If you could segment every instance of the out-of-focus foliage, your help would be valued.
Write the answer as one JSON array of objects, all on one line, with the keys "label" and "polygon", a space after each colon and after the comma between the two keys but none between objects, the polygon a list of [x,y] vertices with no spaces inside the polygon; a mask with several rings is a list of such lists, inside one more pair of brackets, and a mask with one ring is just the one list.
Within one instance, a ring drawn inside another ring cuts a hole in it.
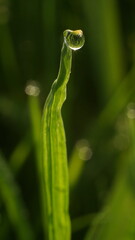
[{"label": "out-of-focus foliage", "polygon": [[87,0],[81,1],[61,0],[57,1],[51,0],[32,0],[28,1],[18,0],[0,0],[0,136],[0,240],[15,240],[26,239],[33,236],[37,239],[44,239],[44,223],[42,213],[42,197],[40,191],[40,168],[38,160],[40,156],[39,146],[40,130],[40,117],[44,102],[48,94],[51,85],[58,73],[60,52],[63,39],[62,33],[66,29],[82,29],[85,36],[85,46],[78,52],[74,52],[72,74],[68,85],[67,100],[63,108],[63,115],[67,140],[69,163],[69,172],[71,188],[70,195],[70,212],[72,223],[72,240],[109,240],[113,239],[120,240],[131,240],[135,238],[135,136],[135,0]]}]

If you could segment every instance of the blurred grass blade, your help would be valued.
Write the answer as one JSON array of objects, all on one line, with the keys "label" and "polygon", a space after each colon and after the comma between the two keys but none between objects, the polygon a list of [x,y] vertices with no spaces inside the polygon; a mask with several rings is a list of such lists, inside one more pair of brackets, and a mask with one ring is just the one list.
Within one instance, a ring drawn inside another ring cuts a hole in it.
[{"label": "blurred grass blade", "polygon": [[[135,218],[134,216],[135,214],[134,199],[131,193],[128,189],[128,187],[124,181],[124,179],[120,179],[123,181],[118,182],[115,191],[111,197],[112,198],[109,203],[107,209],[105,208],[103,212],[98,215],[92,225],[90,231],[87,235],[85,239],[86,240],[95,240],[93,239],[102,240],[114,240],[112,239],[121,240],[127,240],[129,239],[133,240],[134,238],[135,231],[133,227],[135,222]],[[130,234],[130,238],[129,237]]]},{"label": "blurred grass blade", "polygon": [[15,233],[16,231],[17,239],[20,240],[31,240],[35,239],[34,236],[33,232],[29,223],[27,219],[26,212],[23,202],[21,198],[17,184],[15,182],[11,172],[7,165],[5,160],[1,153],[0,154],[0,194],[3,201],[4,202],[8,217],[10,221],[14,228]]},{"label": "blurred grass blade", "polygon": [[77,184],[80,178],[85,166],[86,161],[90,159],[92,155],[92,153],[91,149],[87,140],[83,139],[82,139],[77,142],[75,147],[74,147],[73,151],[69,160],[69,181],[70,187],[73,191],[74,188]]},{"label": "blurred grass blade", "polygon": [[[42,3],[42,15],[41,15],[43,27],[43,40],[44,44],[43,48],[44,54],[44,61],[46,66],[45,73],[45,78],[49,80],[50,81],[54,75],[56,71],[56,65],[57,67],[56,58],[56,38],[57,20],[57,14],[56,16],[57,10],[57,5],[55,0],[51,0],[49,1],[43,0]],[[51,12],[51,16],[50,18],[50,14]],[[52,60],[53,58],[53,62]],[[51,68],[51,72],[50,70]]]},{"label": "blurred grass blade", "polygon": [[130,141],[129,149],[125,151],[121,154],[121,158],[119,159],[119,163],[118,172],[111,192],[110,192],[106,206],[102,209],[104,210],[96,216],[90,229],[86,236],[85,240],[114,240],[112,239],[121,240],[134,240],[135,232],[135,178],[134,174],[135,170],[135,105],[133,102],[129,104],[128,103],[127,112],[128,121],[126,121],[127,125],[129,141]]},{"label": "blurred grass blade", "polygon": [[[114,122],[117,118],[118,116],[123,110],[130,100],[134,95],[135,91],[134,81],[135,71],[135,66],[134,64],[132,68],[123,81],[117,88],[113,95],[110,99],[105,107],[99,116],[97,120],[94,125],[94,127],[91,132],[91,134],[97,143],[98,143],[98,140],[101,139],[103,134],[105,134],[105,130],[109,131],[108,130],[110,126],[111,127]],[[127,92],[126,90],[129,86],[129,90]],[[125,92],[125,95],[122,94]]]},{"label": "blurred grass blade", "polygon": [[88,23],[89,27],[90,35],[90,40],[91,44],[89,44],[90,50],[90,54],[93,54],[93,58],[95,63],[99,70],[100,82],[97,83],[99,87],[100,100],[104,102],[110,97],[114,90],[124,77],[125,71],[124,53],[123,49],[122,34],[121,26],[119,16],[119,11],[117,1],[115,0],[107,1],[109,0],[101,0],[100,2],[96,0],[88,1],[90,0],[84,0],[84,8]]},{"label": "blurred grass blade", "polygon": [[84,38],[83,34],[81,30],[76,31],[66,30],[64,33],[64,41],[61,53],[61,59],[59,72],[57,78],[53,84],[51,91],[46,101],[44,110],[43,115],[43,127],[42,131],[43,137],[43,174],[45,186],[46,207],[47,223],[47,228],[48,236],[49,240],[70,240],[70,222],[68,210],[69,192],[68,174],[67,159],[66,143],[65,134],[63,123],[61,115],[61,108],[66,98],[66,86],[71,72],[72,50],[70,49],[78,49],[82,47],[84,43]]},{"label": "blurred grass blade", "polygon": [[[6,85],[9,90],[13,92],[14,92],[14,88],[18,89],[18,93],[20,89],[20,84],[18,80],[19,78],[20,80],[20,74],[18,64],[16,57],[12,40],[9,28],[7,24],[3,25],[0,25],[0,58],[5,76]],[[8,68],[8,72],[7,70]],[[11,80],[12,78],[12,82]]]},{"label": "blurred grass blade", "polygon": [[16,147],[12,153],[10,157],[9,163],[11,168],[12,168],[12,170],[15,174],[19,174],[18,173],[22,167],[26,160],[28,156],[29,155],[32,148],[32,142],[29,136],[27,136],[29,135],[25,136],[23,140],[21,140],[21,141]]},{"label": "blurred grass blade", "polygon": [[96,216],[90,228],[90,229],[85,238],[85,240],[115,240],[113,239],[120,240],[134,240],[135,232],[135,196],[134,187],[135,185],[133,181],[131,182],[130,170],[134,165],[133,161],[134,162],[132,154],[132,149],[130,149],[130,151],[125,154],[125,152],[123,155],[121,159],[118,174],[117,176],[111,192],[109,196],[107,204],[103,209],[103,211]]},{"label": "blurred grass blade", "polygon": [[70,188],[73,189],[74,189],[74,188],[77,184],[81,175],[81,174],[83,171],[85,163],[78,155],[78,148],[77,150],[75,146],[75,149],[74,149],[69,161],[69,180]]},{"label": "blurred grass blade", "polygon": [[39,98],[36,96],[29,96],[28,101],[29,105],[30,117],[32,128],[33,141],[34,141],[35,150],[37,161],[37,168],[39,172],[39,177],[41,174],[41,140],[40,142],[41,138],[40,134],[41,130],[40,132],[41,124],[41,111],[39,103]]},{"label": "blurred grass blade", "polygon": [[74,218],[76,219],[72,219],[71,226],[72,224],[72,231],[73,233],[79,231],[84,228],[88,227],[92,221],[95,215],[96,214],[88,214],[80,217]]},{"label": "blurred grass blade", "polygon": [[45,216],[44,201],[45,201],[44,197],[43,186],[42,169],[41,149],[41,111],[39,101],[39,97],[37,96],[32,95],[30,96],[29,94],[28,100],[30,116],[33,140],[36,157],[37,172],[39,184],[39,193],[41,205],[40,211],[40,215],[42,219],[42,220],[43,229],[45,233],[46,235],[45,220]]}]

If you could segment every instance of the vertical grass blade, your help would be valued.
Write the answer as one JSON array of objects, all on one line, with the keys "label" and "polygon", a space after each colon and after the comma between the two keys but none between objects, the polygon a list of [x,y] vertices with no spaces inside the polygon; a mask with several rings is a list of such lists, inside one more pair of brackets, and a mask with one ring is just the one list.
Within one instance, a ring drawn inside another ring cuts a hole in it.
[{"label": "vertical grass blade", "polygon": [[92,150],[90,149],[89,142],[85,139],[80,139],[76,144],[74,148],[70,158],[69,161],[69,182],[72,192],[78,183],[83,172],[85,167],[86,161],[90,159],[92,155]]},{"label": "vertical grass blade", "polygon": [[118,170],[113,186],[108,198],[107,205],[103,209],[103,211],[98,214],[95,218],[91,227],[84,240],[114,240],[112,239],[118,240],[122,239],[123,240],[133,240],[135,235],[135,194],[134,190],[135,186],[135,179],[134,175],[135,165],[135,123],[134,121],[135,117],[134,113],[135,105],[131,102],[128,107],[127,115],[129,119],[129,124],[127,121],[126,126],[128,130],[130,144],[128,149],[122,153],[118,160],[119,164]]},{"label": "vertical grass blade", "polygon": [[[20,89],[20,87],[18,79],[20,79],[20,74],[18,65],[15,53],[11,36],[9,28],[7,25],[0,25],[0,59],[3,69],[5,77],[5,83],[8,88],[14,92],[15,86],[17,90],[18,88],[18,93]],[[11,80],[12,77],[12,82]],[[8,72],[7,70],[8,68]]]},{"label": "vertical grass blade", "polygon": [[43,173],[45,189],[46,208],[47,226],[47,234],[49,240],[70,240],[70,222],[68,210],[69,192],[68,174],[67,159],[67,155],[65,134],[62,117],[61,116],[61,108],[66,98],[66,86],[69,79],[70,74],[71,70],[72,54],[72,49],[76,50],[82,47],[84,43],[84,39],[83,34],[81,30],[75,31],[66,30],[64,33],[64,41],[61,53],[61,59],[59,72],[57,78],[53,84],[49,95],[45,104],[43,115],[42,123],[43,147]]},{"label": "vertical grass blade", "polygon": [[[131,239],[130,240],[134,239],[134,230],[132,227],[134,223],[134,216],[135,212],[134,203],[134,198],[130,190],[129,186],[127,182],[127,174],[126,169],[122,169],[122,170],[117,178],[110,195],[108,200],[108,204],[103,208],[103,211],[98,214],[94,219],[89,231],[84,239],[85,240],[114,240],[112,239],[120,240],[118,239],[127,240]],[[130,234],[130,239],[129,236],[129,232]],[[128,157],[126,154],[126,158]]]},{"label": "vertical grass blade", "polygon": [[41,114],[39,100],[37,96],[29,96],[28,100],[29,106],[30,118],[32,127],[32,131],[33,139],[36,155],[37,162],[37,166],[39,177],[41,174],[41,152],[40,148],[41,150],[40,137],[40,128],[41,118]]},{"label": "vertical grass blade", "polygon": [[[121,25],[119,17],[119,8],[118,4],[116,0],[106,1],[108,0],[94,1],[84,0],[84,8],[87,19],[88,24],[88,28],[91,44],[89,44],[90,50],[90,55],[93,54],[93,59],[96,65],[99,69],[100,82],[96,83],[100,86],[101,101],[105,101],[102,103],[105,103],[107,99],[111,96],[116,88],[123,78],[125,74],[125,61],[123,51],[122,33],[121,29]],[[120,93],[123,94],[125,93]]]},{"label": "vertical grass blade", "polygon": [[45,224],[45,220],[44,213],[45,215],[44,204],[44,200],[43,183],[42,174],[41,149],[41,138],[40,134],[41,122],[41,111],[39,102],[39,98],[36,96],[32,95],[28,97],[29,105],[30,117],[32,129],[33,140],[36,156],[37,173],[38,177],[38,181],[40,186],[39,189],[40,201],[41,205],[39,217],[40,215],[42,218],[42,224],[44,232],[46,233]]},{"label": "vertical grass blade", "polygon": [[27,158],[29,155],[32,148],[32,144],[29,134],[27,134],[17,145],[13,151],[11,155],[9,160],[10,166],[13,172],[17,175],[24,164],[26,162]]},{"label": "vertical grass blade", "polygon": [[24,206],[23,202],[19,193],[19,190],[15,182],[11,172],[7,165],[5,160],[1,154],[0,152],[0,192],[1,198],[5,205],[6,210],[8,215],[8,217],[16,233],[17,237],[18,240],[31,240],[35,239],[34,236],[33,232],[27,218],[26,214],[26,210]]}]

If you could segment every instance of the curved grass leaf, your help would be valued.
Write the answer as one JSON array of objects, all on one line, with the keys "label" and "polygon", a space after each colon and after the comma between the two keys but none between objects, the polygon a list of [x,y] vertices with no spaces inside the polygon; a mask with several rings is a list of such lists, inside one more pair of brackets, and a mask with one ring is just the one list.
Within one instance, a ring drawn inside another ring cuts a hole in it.
[{"label": "curved grass leaf", "polygon": [[70,222],[68,210],[69,192],[68,174],[67,159],[66,143],[65,134],[63,123],[61,115],[61,108],[66,98],[66,87],[71,71],[72,52],[71,48],[75,50],[80,48],[84,43],[84,38],[81,30],[75,31],[66,30],[64,33],[64,42],[61,53],[61,59],[59,72],[57,78],[53,84],[49,95],[45,104],[43,115],[43,124],[42,128],[43,140],[43,174],[45,186],[46,212],[46,223],[48,239],[51,240],[70,240]]}]

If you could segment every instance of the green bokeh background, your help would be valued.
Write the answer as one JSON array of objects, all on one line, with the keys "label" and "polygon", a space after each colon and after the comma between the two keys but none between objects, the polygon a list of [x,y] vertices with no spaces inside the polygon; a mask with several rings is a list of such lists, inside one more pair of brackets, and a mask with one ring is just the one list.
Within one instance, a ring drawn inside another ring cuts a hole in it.
[{"label": "green bokeh background", "polygon": [[[25,208],[27,218],[33,232],[33,239],[44,239],[39,189],[39,179],[37,167],[38,151],[38,140],[40,116],[44,103],[54,79],[56,79],[59,66],[60,53],[63,40],[63,30],[68,29],[82,29],[85,36],[85,44],[83,48],[73,53],[73,61],[72,72],[68,86],[67,99],[62,110],[67,140],[67,146],[69,163],[70,189],[70,214],[72,221],[72,240],[79,240],[83,239],[90,240],[131,240],[135,238],[135,127],[135,0],[73,0],[31,0],[27,1],[21,0],[0,0],[0,142],[1,160],[7,167],[0,166],[0,240],[28,240],[27,230],[21,238],[19,233],[18,227],[12,216],[16,214],[16,208],[12,208],[12,215],[7,206],[11,203],[12,194],[7,195],[5,189],[11,188],[9,179],[12,178],[20,193],[22,204]],[[36,97],[26,94],[26,85],[36,84],[41,93]]]}]

